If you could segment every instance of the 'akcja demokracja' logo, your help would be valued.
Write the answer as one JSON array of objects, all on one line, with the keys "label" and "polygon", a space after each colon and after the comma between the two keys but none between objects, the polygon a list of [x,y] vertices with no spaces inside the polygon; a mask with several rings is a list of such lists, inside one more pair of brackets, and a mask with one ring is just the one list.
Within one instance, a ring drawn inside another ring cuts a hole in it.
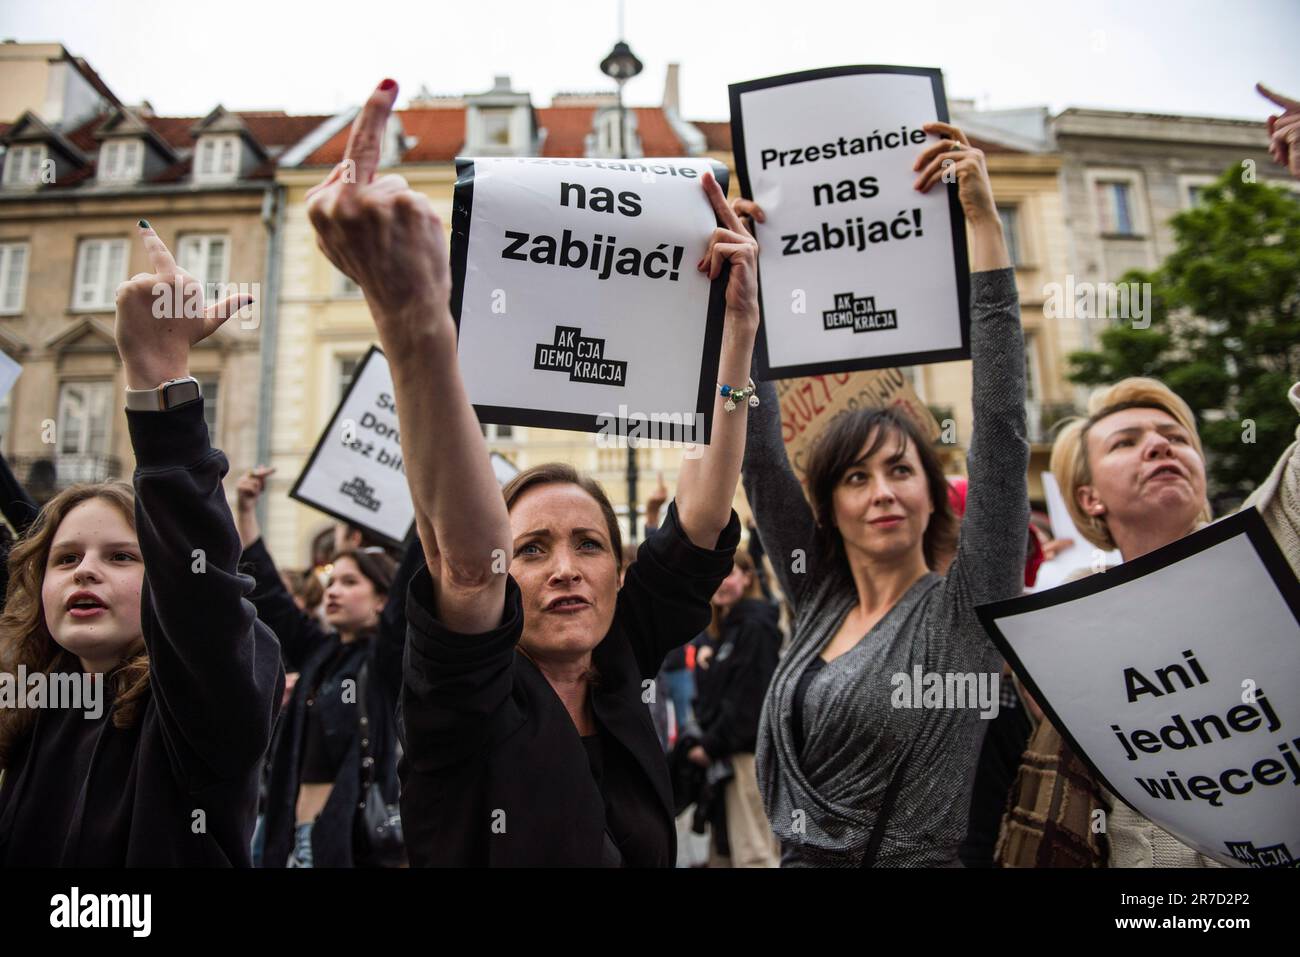
[{"label": "'akcja demokracja' logo", "polygon": [[581,336],[581,328],[575,327],[556,326],[554,343],[538,343],[535,350],[534,370],[566,372],[571,381],[593,384],[626,386],[627,361],[605,359],[605,339]]},{"label": "'akcja demokracja' logo", "polygon": [[897,313],[895,309],[881,310],[876,309],[874,296],[858,297],[851,293],[836,294],[834,308],[823,312],[824,329],[829,330],[843,328],[850,328],[856,333],[894,329],[898,327]]}]

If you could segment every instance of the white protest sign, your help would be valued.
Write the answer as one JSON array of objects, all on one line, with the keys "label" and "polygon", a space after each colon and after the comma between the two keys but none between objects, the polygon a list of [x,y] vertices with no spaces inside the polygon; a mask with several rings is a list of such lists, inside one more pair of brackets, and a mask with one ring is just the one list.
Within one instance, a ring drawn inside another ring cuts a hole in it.
[{"label": "white protest sign", "polygon": [[291,497],[343,521],[349,522],[393,543],[405,540],[414,522],[414,510],[403,465],[393,385],[387,360],[377,348],[372,347],[362,360],[341,403],[320,438],[300,477],[290,492]]},{"label": "white protest sign", "polygon": [[506,457],[493,450],[490,454],[490,460],[496,480],[503,487],[521,471]]},{"label": "white protest sign", "polygon": [[22,366],[6,354],[0,351],[0,401],[11,391],[22,370]]},{"label": "white protest sign", "polygon": [[1042,593],[978,608],[981,621],[1046,714],[1112,793],[1191,847],[1224,863],[1256,867],[1295,866],[1300,852],[1300,585],[1257,512],[1250,508],[1109,571]]},{"label": "white protest sign", "polygon": [[1091,545],[1078,531],[1069,513],[1059,486],[1051,472],[1042,472],[1041,477],[1052,532],[1054,539],[1070,539],[1075,543],[1040,565],[1035,584],[1029,590],[1034,593],[1055,587],[1080,570],[1101,570],[1095,566],[1107,567],[1119,564],[1123,560],[1118,550],[1103,552]]},{"label": "white protest sign", "polygon": [[[638,159],[458,158],[452,237],[453,313],[459,325],[458,358],[469,396],[482,422],[569,429],[708,443],[722,331],[724,285],[696,269],[717,220],[699,179],[710,168],[726,191],[726,169],[706,159]],[[647,435],[650,422],[660,431]]]},{"label": "white protest sign", "polygon": [[913,163],[926,146],[938,141],[921,130],[922,123],[949,120],[940,71],[934,69],[872,66],[823,69],[734,84],[730,87],[732,135],[742,194],[762,206],[767,221],[754,224],[760,248],[760,297],[763,319],[756,350],[756,376],[782,378],[969,358],[969,279],[963,218],[955,184],[938,183],[926,193],[916,191]]}]

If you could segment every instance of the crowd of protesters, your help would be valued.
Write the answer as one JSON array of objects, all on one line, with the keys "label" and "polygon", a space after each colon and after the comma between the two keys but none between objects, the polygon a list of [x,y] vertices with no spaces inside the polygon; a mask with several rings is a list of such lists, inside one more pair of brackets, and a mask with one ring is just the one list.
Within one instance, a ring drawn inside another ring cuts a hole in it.
[{"label": "crowd of protesters", "polygon": [[[398,90],[384,80],[357,117],[344,162],[308,194],[308,214],[325,256],[363,290],[392,371],[416,530],[398,549],[341,523],[313,548],[308,568],[282,572],[267,549],[256,516],[271,470],[259,467],[238,479],[228,506],[226,455],[210,446],[200,391],[188,391],[190,349],[247,302],[242,295],[209,306],[200,321],[155,313],[154,284],[193,283],[145,220],[138,227],[151,267],[118,288],[115,334],[127,381],[127,419],[137,464],[132,483],[74,485],[38,507],[5,465],[0,471],[0,507],[10,528],[0,623],[0,673],[99,677],[105,705],[96,717],[75,707],[0,708],[0,865],[388,867],[407,865],[671,866],[689,860],[681,836],[707,833],[709,866],[1216,866],[1108,792],[1024,690],[1008,680],[995,721],[970,708],[892,708],[888,676],[910,672],[1007,673],[974,608],[1019,595],[1055,549],[1029,523],[1024,352],[1017,289],[982,152],[954,125],[933,122],[912,161],[918,190],[946,189],[948,167],[970,231],[973,425],[966,481],[950,483],[930,442],[907,416],[882,408],[839,415],[811,449],[805,489],[787,462],[774,386],[749,378],[759,319],[753,201],[728,201],[709,173],[700,182],[719,223],[696,266],[711,278],[728,275],[712,444],[682,464],[672,499],[662,481],[648,502],[645,539],[626,546],[605,490],[565,464],[538,465],[499,486],[458,368],[445,231],[428,200],[394,175],[376,178],[382,135]],[[1210,520],[1204,454],[1188,404],[1155,379],[1127,379],[1099,392],[1055,441],[1051,465],[1081,536],[1127,561],[1188,535]],[[1300,446],[1292,445],[1251,497],[1294,570],[1300,570]],[[1285,110],[1268,121],[1272,156],[1300,179],[1300,104],[1261,89]],[[732,504],[742,483],[754,519],[745,536]],[[1094,808],[1110,816],[1104,833],[1087,826]],[[1300,383],[1287,397],[1300,415]]]}]

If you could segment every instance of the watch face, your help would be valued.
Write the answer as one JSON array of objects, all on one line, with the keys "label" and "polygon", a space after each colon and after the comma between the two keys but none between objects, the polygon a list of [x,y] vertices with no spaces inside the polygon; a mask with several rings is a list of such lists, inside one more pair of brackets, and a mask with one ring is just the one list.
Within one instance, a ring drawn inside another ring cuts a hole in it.
[{"label": "watch face", "polygon": [[194,401],[201,398],[201,390],[198,382],[191,379],[167,385],[163,390],[163,407],[169,409]]}]

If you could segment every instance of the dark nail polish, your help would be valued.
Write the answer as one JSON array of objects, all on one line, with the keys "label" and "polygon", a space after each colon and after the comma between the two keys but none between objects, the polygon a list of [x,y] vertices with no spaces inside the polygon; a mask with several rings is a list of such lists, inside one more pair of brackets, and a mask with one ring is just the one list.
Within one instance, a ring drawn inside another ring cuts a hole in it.
[{"label": "dark nail polish", "polygon": [[143,219],[138,220],[138,226],[142,228],[150,228],[150,224],[147,220],[142,218]]},{"label": "dark nail polish", "polygon": [[379,89],[387,91],[395,87],[397,82],[390,78],[385,78],[379,86]]}]

